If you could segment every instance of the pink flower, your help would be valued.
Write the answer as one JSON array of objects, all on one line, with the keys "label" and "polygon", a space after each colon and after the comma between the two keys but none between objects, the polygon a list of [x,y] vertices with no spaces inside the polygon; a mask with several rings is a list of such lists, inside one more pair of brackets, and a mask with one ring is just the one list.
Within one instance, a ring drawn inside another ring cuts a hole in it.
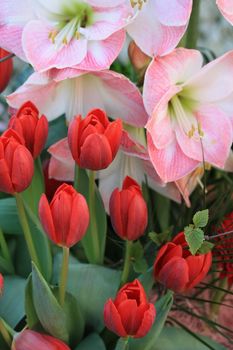
[{"label": "pink flower", "polygon": [[165,55],[174,49],[179,42],[186,30],[192,7],[192,0],[147,0],[149,1],[130,0],[133,8],[131,12],[134,16],[127,28],[129,34],[144,53],[150,56]]},{"label": "pink flower", "polygon": [[188,174],[200,165],[204,161],[219,168],[223,168],[229,155],[232,142],[233,92],[233,83],[232,79],[233,69],[233,51],[229,52],[202,68],[203,59],[199,51],[180,48],[175,50],[170,54],[162,58],[155,58],[149,66],[145,76],[144,93],[144,103],[150,118],[147,124],[148,150],[155,169],[164,182],[176,181]]},{"label": "pink flower", "polygon": [[94,70],[103,69],[109,67],[120,51],[124,42],[125,34],[122,29],[125,25],[129,12],[124,0],[116,0],[111,4],[106,0],[88,0],[84,1],[68,0],[55,0],[51,1],[41,0],[36,0],[32,2],[28,0],[2,0],[0,4],[0,46],[5,48],[31,63],[36,71],[45,71],[51,68],[56,68],[61,69],[69,67],[78,67],[79,69]]},{"label": "pink flower", "polygon": [[216,2],[218,7],[220,11],[227,21],[229,21],[233,26],[233,0],[217,0]]},{"label": "pink flower", "polygon": [[83,72],[73,69],[69,69],[61,71],[54,70],[50,73],[34,73],[29,78],[21,87],[12,94],[8,96],[8,101],[9,105],[15,108],[19,108],[26,100],[32,101],[38,108],[41,112],[47,116],[48,120],[52,120],[65,113],[68,122],[76,115],[80,115],[85,116],[92,109],[97,108],[105,110],[108,116],[114,119],[120,118],[124,110],[124,121],[129,124],[142,127],[147,123],[148,116],[144,108],[141,94],[135,85],[123,75],[107,70],[96,72]]}]

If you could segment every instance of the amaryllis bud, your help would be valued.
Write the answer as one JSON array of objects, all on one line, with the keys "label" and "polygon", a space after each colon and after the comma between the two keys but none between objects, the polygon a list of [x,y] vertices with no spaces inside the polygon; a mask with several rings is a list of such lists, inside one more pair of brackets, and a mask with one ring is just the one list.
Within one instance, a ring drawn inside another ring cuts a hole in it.
[{"label": "amaryllis bud", "polygon": [[30,153],[27,149],[22,143],[24,143],[20,136],[13,129],[8,129],[0,138],[0,191],[12,194],[21,192],[25,190],[30,184],[32,180],[34,169],[33,159]]},{"label": "amaryllis bud", "polygon": [[208,273],[212,263],[212,253],[192,255],[188,249],[184,234],[182,231],[170,242],[161,247],[156,258],[154,265],[154,277],[167,288],[173,290],[174,292],[181,293],[190,290],[202,281]]},{"label": "amaryllis bud", "polygon": [[120,192],[118,188],[114,190],[111,196],[109,206],[112,225],[116,233],[123,239],[131,240],[135,240],[142,236],[146,228],[148,220],[148,215],[147,206],[145,201],[142,195],[141,189],[138,183],[130,177],[126,177],[123,183],[123,186]]},{"label": "amaryllis bud", "polygon": [[76,117],[70,124],[68,132],[68,141],[73,158],[80,167],[92,170],[100,170],[108,167],[115,157],[120,145],[120,143],[122,132],[122,124],[121,120],[117,120],[110,123],[105,112],[99,109],[96,109],[89,112],[85,119],[82,119],[81,116]]},{"label": "amaryllis bud", "polygon": [[39,118],[39,112],[35,105],[29,101],[24,103],[14,116],[12,116],[9,122],[9,127],[15,130],[23,137],[25,141],[25,145],[31,153],[34,159],[37,158],[43,149],[48,135],[48,122],[45,116],[43,115]]},{"label": "amaryllis bud", "polygon": [[106,303],[104,307],[104,321],[107,328],[121,337],[126,337],[130,336],[136,338],[144,337],[150,330],[155,320],[156,312],[154,305],[148,302],[144,289],[140,282],[136,279],[134,282],[128,283],[123,286],[118,292],[115,300],[109,299]]},{"label": "amaryllis bud", "polygon": [[82,239],[86,232],[89,222],[89,210],[85,198],[72,187],[71,185],[63,184],[56,191],[50,205],[44,193],[42,196],[39,203],[39,216],[43,227],[49,238],[57,245],[67,247],[71,247]]},{"label": "amaryllis bud", "polygon": [[[8,84],[12,74],[13,68],[13,62],[12,58],[8,59],[3,62],[0,62],[0,93],[6,88]],[[11,54],[0,47],[0,61],[3,58]]]},{"label": "amaryllis bud", "polygon": [[135,69],[139,71],[148,66],[150,62],[151,58],[148,56],[143,52],[141,50],[136,44],[134,41],[131,41],[128,50],[128,54],[131,62]]},{"label": "amaryllis bud", "polygon": [[0,297],[3,293],[4,283],[4,279],[1,273],[0,276]]},{"label": "amaryllis bud", "polygon": [[25,330],[15,336],[13,342],[12,346],[12,350],[66,350],[70,350],[70,349],[65,343],[60,340],[48,335],[42,334],[39,333],[31,330]]}]

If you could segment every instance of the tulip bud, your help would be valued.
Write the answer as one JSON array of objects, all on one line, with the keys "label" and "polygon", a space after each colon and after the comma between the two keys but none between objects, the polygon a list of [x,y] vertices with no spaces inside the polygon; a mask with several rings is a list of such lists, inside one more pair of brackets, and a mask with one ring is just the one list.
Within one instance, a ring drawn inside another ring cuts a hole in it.
[{"label": "tulip bud", "polygon": [[39,216],[43,227],[48,236],[55,244],[65,247],[70,247],[72,246],[82,239],[86,232],[89,222],[89,210],[85,198],[72,187],[71,185],[63,184],[56,191],[50,205],[44,193],[42,196],[39,203]]},{"label": "tulip bud", "polygon": [[129,57],[132,64],[135,69],[139,71],[148,66],[150,62],[151,58],[148,56],[143,52],[141,50],[135,43],[134,41],[131,41],[129,45],[128,52]]},{"label": "tulip bud", "polygon": [[4,283],[4,279],[1,273],[0,276],[0,297],[3,293]]},{"label": "tulip bud", "polygon": [[[3,62],[0,62],[0,93],[6,88],[8,84],[12,74],[13,68],[13,62],[12,58],[10,58]],[[0,60],[5,57],[9,55],[10,53],[1,48],[0,49]]]},{"label": "tulip bud", "polygon": [[0,191],[11,194],[21,192],[25,190],[31,183],[34,171],[33,159],[30,153],[27,149],[23,144],[23,141],[20,136],[13,129],[8,129],[0,138]]},{"label": "tulip bud", "polygon": [[118,188],[114,190],[111,196],[109,204],[110,214],[112,225],[116,233],[123,239],[131,240],[135,240],[142,236],[146,228],[148,220],[148,213],[146,203],[142,195],[141,189],[138,183],[130,177],[126,177],[123,183],[123,186],[120,192]]},{"label": "tulip bud", "polygon": [[105,303],[104,310],[104,321],[107,328],[121,337],[126,337],[130,336],[136,338],[144,337],[150,330],[152,326],[155,319],[156,313],[154,305],[148,302],[144,289],[139,280],[135,280],[134,282],[128,283],[123,286],[118,292],[115,300],[110,299]]},{"label": "tulip bud", "polygon": [[119,119],[113,122],[109,122],[105,112],[99,109],[95,109],[88,113],[85,119],[82,119],[81,116],[76,117],[70,124],[68,132],[68,139],[69,145],[73,158],[80,167],[92,170],[100,170],[108,167],[115,157],[120,145],[120,143],[122,132],[122,123]]},{"label": "tulip bud", "polygon": [[12,350],[66,350],[70,350],[70,349],[65,343],[60,340],[48,335],[42,334],[39,333],[31,330],[25,330],[15,336],[13,342],[12,346]]},{"label": "tulip bud", "polygon": [[187,243],[183,232],[181,232],[170,242],[161,247],[156,258],[154,265],[154,277],[167,288],[179,293],[189,291],[203,280],[207,274],[212,264],[212,253],[192,255],[188,249]]},{"label": "tulip bud", "polygon": [[45,116],[43,114],[39,119],[39,112],[35,105],[29,101],[24,103],[15,115],[11,117],[10,121],[8,126],[13,129],[17,131],[20,136],[25,140],[25,145],[31,153],[34,159],[38,157],[43,149],[48,135],[48,122]]}]

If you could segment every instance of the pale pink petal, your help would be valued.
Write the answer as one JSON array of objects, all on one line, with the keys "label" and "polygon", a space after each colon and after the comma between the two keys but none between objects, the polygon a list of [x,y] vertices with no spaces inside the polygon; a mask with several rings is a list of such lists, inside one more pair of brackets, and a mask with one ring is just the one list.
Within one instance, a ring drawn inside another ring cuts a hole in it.
[{"label": "pale pink petal", "polygon": [[227,20],[233,25],[233,0],[217,0],[216,2],[218,7],[222,14],[226,19]]},{"label": "pale pink petal", "polygon": [[62,181],[73,181],[74,179],[74,171],[75,163],[72,157],[69,147],[68,143],[67,138],[66,138],[59,141],[50,147],[48,150],[52,157],[51,157],[49,165],[49,177],[52,178]]},{"label": "pale pink petal", "polygon": [[95,7],[104,7],[102,8],[108,7],[106,8],[111,7],[118,6],[125,3],[125,0],[114,0],[114,5],[112,0],[86,0],[87,3]]},{"label": "pale pink petal", "polygon": [[63,69],[61,68],[71,67],[80,63],[85,57],[87,53],[87,43],[86,39],[72,39],[69,44],[65,45],[59,49],[52,42],[49,38],[49,34],[55,29],[49,25],[46,25],[45,22],[34,20],[28,23],[24,29],[23,34],[23,48],[25,52],[26,56],[28,60],[33,66],[37,71],[44,71],[52,68],[56,68]]},{"label": "pale pink petal", "polygon": [[121,141],[121,148],[124,152],[126,154],[139,157],[139,158],[147,160],[149,159],[149,156],[146,147],[141,144],[132,137],[127,131],[123,130]]},{"label": "pale pink petal", "polygon": [[179,145],[175,140],[168,146],[162,150],[158,150],[154,145],[150,134],[148,131],[147,135],[148,143],[148,149],[151,161],[156,170],[158,174],[165,183],[175,181],[181,178],[189,173],[198,166],[199,162],[189,158],[182,151]]},{"label": "pale pink petal", "polygon": [[121,30],[106,38],[108,39],[98,41],[92,40],[94,41],[88,41],[86,57],[80,63],[75,65],[75,68],[82,70],[87,70],[92,71],[105,69],[109,68],[112,63],[117,57],[123,46],[125,38],[125,30]]},{"label": "pale pink petal", "polygon": [[176,132],[177,140],[182,150],[187,156],[200,162],[204,160],[209,163],[218,167],[223,168],[230,151],[233,135],[231,123],[229,119],[221,110],[214,106],[207,106],[199,108],[195,115],[203,136],[201,138],[197,132],[190,138],[181,128],[177,127],[175,131]]},{"label": "pale pink petal", "polygon": [[[148,68],[146,73],[145,78],[143,93],[143,98],[145,107],[149,115],[151,115],[155,107],[159,102],[163,95],[172,88],[174,91],[174,95],[181,90],[180,85],[199,71],[200,71],[203,61],[202,56],[199,51],[180,48],[175,50],[170,54],[164,57],[155,58],[151,63]],[[173,93],[171,89],[171,98]],[[175,87],[176,84],[180,84],[179,85]]]},{"label": "pale pink petal", "polygon": [[143,6],[136,18],[127,26],[127,30],[129,34],[134,40],[141,49],[145,53],[150,56],[162,55],[166,54],[176,47],[178,43],[183,35],[186,29],[186,25],[178,27],[172,26],[166,26],[162,25],[157,16],[156,11],[156,5],[155,1],[147,1]]},{"label": "pale pink petal", "polygon": [[182,93],[183,96],[188,97],[199,102],[213,102],[220,101],[228,96],[233,93],[233,83],[232,79],[233,73],[233,50],[220,57],[204,66],[200,71],[200,72],[190,79],[184,84],[184,90]]},{"label": "pale pink petal", "polygon": [[155,6],[156,14],[160,22],[165,25],[174,26],[179,26],[186,25],[189,19],[190,14],[192,9],[192,0],[158,0],[154,0]]}]

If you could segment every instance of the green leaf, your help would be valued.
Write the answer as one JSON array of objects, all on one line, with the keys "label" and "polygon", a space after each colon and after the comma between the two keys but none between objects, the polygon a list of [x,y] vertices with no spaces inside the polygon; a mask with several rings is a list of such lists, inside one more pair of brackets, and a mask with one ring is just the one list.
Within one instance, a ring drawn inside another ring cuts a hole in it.
[{"label": "green leaf", "polygon": [[145,258],[140,258],[142,259],[139,259],[134,262],[133,263],[133,268],[136,273],[143,273],[147,271],[148,266],[147,262]]},{"label": "green leaf", "polygon": [[190,224],[190,226],[185,227],[184,231],[185,237],[186,242],[188,243],[189,249],[192,255],[195,255],[202,245],[204,240],[204,233],[202,229],[198,228],[193,228]]},{"label": "green leaf", "polygon": [[48,137],[45,148],[47,148],[58,141],[67,136],[67,128],[65,116],[64,115],[60,117],[59,117],[49,123],[49,132]]},{"label": "green leaf", "polygon": [[142,284],[147,294],[149,294],[153,286],[154,282],[153,271],[153,267],[150,267],[147,271],[140,275],[138,278]]},{"label": "green leaf", "polygon": [[18,323],[22,320],[25,314],[24,309],[24,293],[26,281],[25,279],[15,276],[14,277],[10,276],[4,276],[4,291],[3,295],[0,299],[0,314],[3,319],[14,329]]},{"label": "green leaf", "polygon": [[[75,296],[79,304],[87,325],[99,333],[104,328],[103,317],[103,310],[105,302],[110,298],[114,298],[118,289],[120,282],[120,271],[113,270],[105,267],[89,264],[82,264],[77,261],[76,263],[70,262],[67,289],[71,294]],[[60,261],[60,257],[57,256],[54,263],[55,267],[54,276],[54,283],[57,283],[59,278]]]},{"label": "green leaf", "polygon": [[169,199],[158,193],[154,193],[155,201],[154,200],[155,209],[154,207],[156,218],[159,223],[161,231],[165,231],[169,226],[170,222],[170,214],[171,210],[170,209],[171,205],[171,201]]},{"label": "green leaf", "polygon": [[101,337],[96,333],[92,333],[81,342],[75,349],[76,350],[94,350],[92,349],[99,350],[106,350],[105,344],[104,343]]},{"label": "green leaf", "polygon": [[144,337],[140,339],[131,339],[129,343],[129,349],[132,350],[154,350],[154,347],[157,342],[157,340],[163,328],[168,314],[170,310],[173,303],[173,299],[172,292],[169,291],[166,295],[161,298],[155,303],[156,311],[157,312],[155,321],[149,333]]},{"label": "green leaf", "polygon": [[150,239],[158,246],[162,245],[164,243],[168,242],[171,238],[171,229],[168,229],[161,233],[151,232],[148,234]]},{"label": "green leaf", "polygon": [[148,267],[146,259],[144,257],[144,249],[142,245],[139,240],[132,244],[131,253],[131,258],[134,270],[137,273],[145,273]]},{"label": "green leaf", "polygon": [[[194,350],[207,350],[211,349],[218,350],[227,350],[223,345],[218,344],[210,339],[201,335],[197,335],[200,339],[200,341],[183,329],[174,327],[165,327],[161,333],[157,341],[154,345],[153,350],[185,350],[189,349]],[[201,339],[209,345],[209,347],[201,342]],[[144,350],[142,347],[140,350]],[[190,347],[191,344],[191,349]]]},{"label": "green leaf", "polygon": [[208,209],[204,209],[206,210],[198,211],[193,217],[193,222],[196,228],[202,228],[206,226],[208,222],[209,218],[209,211]]},{"label": "green leaf", "polygon": [[9,198],[5,198],[0,200],[0,226],[4,234],[13,234],[15,235],[22,234],[22,231],[18,217],[15,199],[11,197]]},{"label": "green leaf", "polygon": [[66,322],[66,318],[64,310],[62,309],[47,283],[35,265],[33,263],[32,268],[32,279],[33,299],[36,312],[41,324],[46,331],[53,336],[62,340],[68,343],[69,337],[68,332],[65,326]]},{"label": "green leaf", "polygon": [[198,248],[198,253],[201,254],[205,254],[209,252],[214,248],[214,244],[210,242],[206,241],[205,240],[199,249]]},{"label": "green leaf", "polygon": [[26,317],[27,323],[30,329],[35,329],[40,323],[39,319],[36,312],[33,300],[33,296],[32,279],[32,275],[30,275],[27,281],[26,287],[25,290],[25,307]]}]

